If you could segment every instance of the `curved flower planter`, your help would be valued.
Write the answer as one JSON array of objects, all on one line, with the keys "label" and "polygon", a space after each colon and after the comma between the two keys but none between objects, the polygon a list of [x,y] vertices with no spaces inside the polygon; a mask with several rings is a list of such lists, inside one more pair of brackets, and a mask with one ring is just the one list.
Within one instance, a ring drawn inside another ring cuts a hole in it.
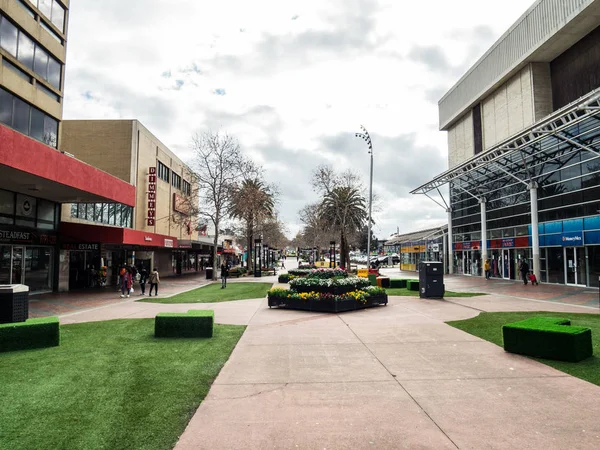
[{"label": "curved flower planter", "polygon": [[339,301],[326,299],[320,300],[304,300],[288,298],[274,297],[269,296],[268,301],[269,308],[274,307],[319,312],[331,312],[335,313],[363,309],[383,305],[387,305],[388,301],[387,293],[380,295],[368,297],[366,303],[359,302],[353,299]]}]

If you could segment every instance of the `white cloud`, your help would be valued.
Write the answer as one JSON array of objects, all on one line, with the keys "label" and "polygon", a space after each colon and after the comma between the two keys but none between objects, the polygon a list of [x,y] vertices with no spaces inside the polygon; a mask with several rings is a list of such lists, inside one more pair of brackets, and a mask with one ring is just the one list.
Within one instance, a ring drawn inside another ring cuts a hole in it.
[{"label": "white cloud", "polygon": [[358,171],[368,185],[369,157],[363,141],[353,138],[361,123],[367,126],[374,143],[375,190],[382,202],[382,208],[375,216],[377,232],[384,238],[397,228],[409,231],[446,222],[446,212],[428,199],[407,193],[446,168],[446,134],[437,130],[437,100],[529,6],[517,0],[505,0],[502,7],[489,14],[489,3],[476,0],[413,2],[386,0],[308,0],[284,2],[277,0],[222,0],[216,3],[203,0],[80,0],[71,3],[65,97],[64,118],[137,118],[183,159],[189,157],[189,144],[193,133],[219,127],[237,136],[243,148],[266,167],[268,179],[281,185],[281,215],[292,234],[299,229],[297,210],[316,197],[309,186],[312,168],[327,162]]}]

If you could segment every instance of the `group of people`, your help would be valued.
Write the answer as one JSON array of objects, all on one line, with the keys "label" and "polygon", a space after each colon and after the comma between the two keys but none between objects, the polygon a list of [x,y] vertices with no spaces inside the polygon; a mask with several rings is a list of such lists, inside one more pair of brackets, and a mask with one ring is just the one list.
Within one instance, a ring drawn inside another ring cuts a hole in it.
[{"label": "group of people", "polygon": [[129,298],[134,291],[134,282],[140,283],[139,284],[141,292],[140,295],[145,295],[146,284],[148,281],[150,285],[149,296],[152,296],[152,292],[154,291],[156,297],[158,294],[158,285],[160,282],[159,272],[155,267],[149,275],[147,271],[143,266],[138,272],[136,266],[123,266],[119,272],[119,284],[121,292],[121,298]]},{"label": "group of people", "polygon": [[[527,261],[524,257],[519,259],[518,270],[525,285],[530,281],[532,285],[538,285],[537,277],[532,271],[530,274],[530,268]],[[489,259],[485,259],[484,264],[484,271],[486,280],[489,280],[491,276],[491,264]]]}]

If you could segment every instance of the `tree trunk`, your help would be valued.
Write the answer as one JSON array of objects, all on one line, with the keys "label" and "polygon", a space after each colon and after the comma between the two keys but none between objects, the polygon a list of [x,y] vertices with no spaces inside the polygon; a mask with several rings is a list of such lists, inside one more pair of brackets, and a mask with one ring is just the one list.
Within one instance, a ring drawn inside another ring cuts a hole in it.
[{"label": "tree trunk", "polygon": [[340,236],[340,266],[341,268],[345,268],[346,264],[344,248],[345,244],[345,238],[344,233],[345,232],[341,231]]},{"label": "tree trunk", "polygon": [[219,226],[219,220],[215,221],[215,235],[213,243],[213,273],[212,280],[215,281],[217,280],[217,252],[218,242],[219,232],[218,234]]}]

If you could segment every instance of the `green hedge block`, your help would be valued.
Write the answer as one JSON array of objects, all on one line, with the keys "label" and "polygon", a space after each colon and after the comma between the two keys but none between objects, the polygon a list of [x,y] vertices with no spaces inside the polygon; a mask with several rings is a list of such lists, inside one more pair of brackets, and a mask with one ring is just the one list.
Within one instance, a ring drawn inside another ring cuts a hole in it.
[{"label": "green hedge block", "polygon": [[395,288],[406,288],[407,286],[407,280],[405,279],[391,279],[390,282],[390,288],[394,289]]},{"label": "green hedge block", "polygon": [[372,286],[377,286],[377,275],[373,274],[369,274],[368,277],[369,280]]},{"label": "green hedge block", "polygon": [[278,282],[281,283],[288,283],[290,278],[290,274],[286,273],[287,274],[282,274],[278,276]]},{"label": "green hedge block", "polygon": [[578,362],[593,355],[591,329],[584,327],[570,326],[570,319],[535,317],[523,321],[507,324],[502,327],[504,346],[505,351],[520,354],[542,358],[565,361]]},{"label": "green hedge block", "polygon": [[214,310],[190,310],[186,313],[157,313],[155,320],[155,337],[213,337],[214,315]]},{"label": "green hedge block", "polygon": [[60,344],[60,336],[59,321],[58,317],[47,317],[30,319],[24,322],[0,324],[0,352],[59,346]]},{"label": "green hedge block", "polygon": [[415,279],[411,280],[406,280],[406,286],[409,291],[419,291],[419,280],[413,280]]}]

